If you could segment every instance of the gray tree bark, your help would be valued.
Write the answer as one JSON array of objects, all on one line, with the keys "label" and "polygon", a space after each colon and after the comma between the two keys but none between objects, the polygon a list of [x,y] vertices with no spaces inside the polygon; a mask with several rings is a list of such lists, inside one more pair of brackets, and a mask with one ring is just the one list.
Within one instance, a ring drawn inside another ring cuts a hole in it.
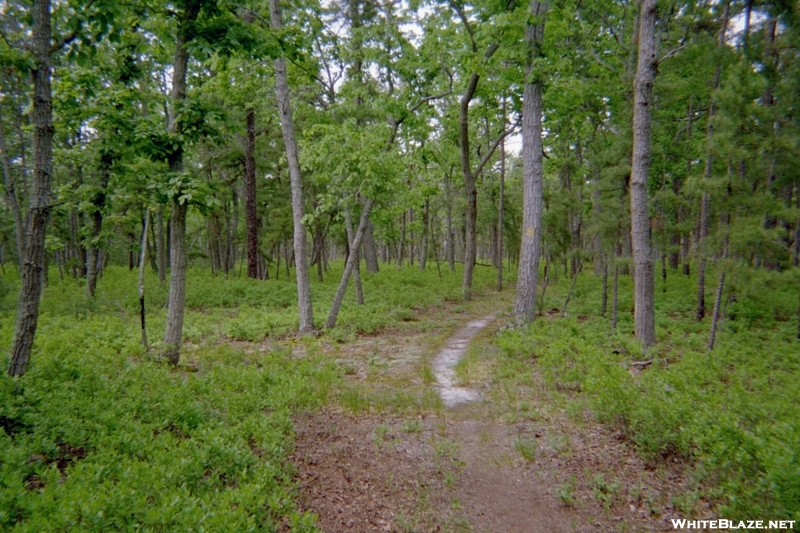
[{"label": "gray tree bark", "polygon": [[52,142],[54,131],[52,120],[51,58],[52,34],[50,0],[35,0],[31,10],[33,18],[32,44],[35,67],[33,74],[34,92],[32,113],[34,173],[25,230],[24,258],[22,262],[20,295],[8,374],[12,376],[22,376],[27,370],[37,327],[45,261],[45,237],[51,209],[51,182],[53,169],[52,152]]},{"label": "gray tree bark", "polygon": [[258,225],[256,195],[255,140],[255,113],[254,109],[249,109],[246,115],[245,164],[245,184],[247,241],[248,278],[259,279],[258,240]]},{"label": "gray tree bark", "polygon": [[653,261],[651,256],[647,186],[651,157],[651,121],[652,91],[657,65],[655,34],[656,12],[656,0],[642,0],[639,29],[638,63],[634,84],[633,151],[631,177],[631,241],[634,264],[634,305],[635,337],[646,347],[655,344],[654,287]]},{"label": "gray tree bark", "polygon": [[[350,277],[355,268],[357,260],[357,255],[352,253],[348,257],[342,277],[339,284],[326,321],[326,328],[330,329],[335,328],[338,316]],[[357,249],[361,244],[366,227],[366,224],[373,206],[373,199],[366,199],[363,206],[360,221],[351,245],[351,249]],[[277,0],[269,0],[273,2]]]},{"label": "gray tree bark", "polygon": [[[170,276],[167,320],[162,357],[174,366],[179,363],[184,315],[187,259],[186,234],[186,221],[189,205],[175,196],[172,200],[172,209],[170,221]],[[180,102],[187,98],[187,77],[189,53],[186,47],[191,28],[199,14],[199,5],[189,3],[181,16],[178,28],[174,58],[171,100],[172,109],[171,113],[172,119],[169,126],[170,134],[177,136],[181,134],[182,126],[176,110]],[[169,172],[174,173],[184,172],[183,149],[181,145],[169,158]]]},{"label": "gray tree bark", "polygon": [[[306,254],[306,231],[302,221],[304,214],[303,185],[299,162],[291,106],[285,58],[275,58],[276,89],[279,113],[289,169],[292,194],[292,204],[294,232],[294,252],[295,258],[299,313],[299,329],[300,333],[313,331],[313,312]],[[273,30],[280,30],[282,26],[282,17],[279,0],[270,0],[269,4],[270,8],[271,24]]]},{"label": "gray tree bark", "polygon": [[4,130],[2,122],[2,117],[0,114],[0,152],[2,155],[2,162],[5,187],[6,191],[5,197],[6,207],[12,214],[15,226],[16,247],[18,267],[22,271],[23,258],[24,254],[25,234],[24,222],[16,187],[16,181],[12,171],[11,160],[10,155],[7,150]]},{"label": "gray tree bark", "polygon": [[539,56],[544,37],[545,17],[548,3],[534,0],[530,2],[530,12],[535,20],[526,27],[525,39],[527,48],[526,81],[524,88],[522,133],[523,139],[523,217],[516,297],[512,317],[520,325],[534,321],[536,309],[536,291],[542,239],[541,220],[543,205],[543,152],[542,129],[542,99],[543,89],[538,77],[534,70],[534,60]]}]

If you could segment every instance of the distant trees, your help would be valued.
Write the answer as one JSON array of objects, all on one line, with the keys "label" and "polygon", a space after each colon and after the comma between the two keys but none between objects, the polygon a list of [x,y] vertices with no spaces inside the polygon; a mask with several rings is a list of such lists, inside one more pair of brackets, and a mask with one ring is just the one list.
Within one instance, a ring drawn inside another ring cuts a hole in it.
[{"label": "distant trees", "polygon": [[[536,317],[538,272],[576,274],[584,264],[593,263],[605,289],[601,314],[622,312],[614,295],[619,276],[634,275],[636,336],[645,347],[655,343],[655,283],[667,284],[672,272],[697,275],[696,315],[706,316],[706,270],[724,263],[727,278],[715,287],[720,319],[742,269],[795,269],[800,255],[800,187],[794,169],[798,154],[798,13],[795,4],[733,0],[717,4],[674,2],[487,3],[482,0],[404,5],[367,3],[280,5],[278,1],[78,2],[5,2],[0,23],[0,149],[4,184],[0,258],[13,260],[23,280],[10,373],[24,374],[33,344],[40,296],[50,263],[60,275],[84,279],[87,297],[94,298],[105,265],[150,262],[162,281],[171,278],[167,325],[160,351],[169,363],[179,362],[188,266],[206,266],[216,275],[233,276],[245,267],[249,278],[295,275],[298,288],[298,331],[314,330],[309,269],[326,276],[332,259],[347,255],[344,274],[325,325],[332,328],[363,258],[368,276],[384,265],[444,266],[443,276],[463,265],[462,297],[472,298],[472,274],[479,263],[501,269],[519,265],[513,321],[525,324]],[[499,153],[522,125],[522,153]],[[146,235],[141,235],[148,208],[154,217]]]}]

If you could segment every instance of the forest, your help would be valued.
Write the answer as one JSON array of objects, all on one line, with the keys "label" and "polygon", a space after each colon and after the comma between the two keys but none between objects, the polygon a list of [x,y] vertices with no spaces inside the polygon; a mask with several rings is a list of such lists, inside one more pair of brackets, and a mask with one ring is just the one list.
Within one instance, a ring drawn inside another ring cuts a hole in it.
[{"label": "forest", "polygon": [[[4,179],[0,239],[0,531],[645,531],[668,527],[673,519],[800,520],[800,3],[792,0],[405,0],[136,0],[7,0],[0,3],[0,152]],[[481,500],[468,491],[494,479],[479,466],[493,462],[512,473],[550,479],[527,500],[516,490]],[[456,385],[476,390],[477,401],[454,407],[443,401],[435,353],[464,345],[452,371]],[[557,522],[513,525],[508,503]],[[458,333],[483,316],[485,332]],[[406,462],[391,455],[406,446],[416,450]],[[499,455],[486,459],[493,438]]]}]

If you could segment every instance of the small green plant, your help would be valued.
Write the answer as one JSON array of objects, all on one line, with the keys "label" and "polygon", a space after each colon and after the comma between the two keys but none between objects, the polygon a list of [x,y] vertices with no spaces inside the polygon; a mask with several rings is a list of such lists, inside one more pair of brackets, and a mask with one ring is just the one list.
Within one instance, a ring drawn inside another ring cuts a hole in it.
[{"label": "small green plant", "polygon": [[530,462],[536,459],[539,447],[538,443],[535,439],[526,437],[519,435],[514,442],[514,448],[525,460]]},{"label": "small green plant", "polygon": [[559,485],[556,488],[556,494],[564,505],[567,507],[572,507],[576,504],[574,495],[576,487],[576,480],[575,476],[572,476],[569,482],[565,484]]}]

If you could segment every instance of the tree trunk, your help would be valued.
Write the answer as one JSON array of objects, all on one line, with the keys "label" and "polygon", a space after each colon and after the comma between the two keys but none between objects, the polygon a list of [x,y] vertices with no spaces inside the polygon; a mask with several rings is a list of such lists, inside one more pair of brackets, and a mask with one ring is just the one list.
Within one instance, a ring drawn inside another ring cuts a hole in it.
[{"label": "tree trunk", "polygon": [[16,188],[16,181],[12,173],[11,160],[10,155],[7,150],[6,143],[2,121],[2,116],[0,116],[0,152],[2,155],[2,163],[6,192],[5,196],[6,208],[11,212],[15,227],[16,248],[18,268],[22,271],[22,266],[24,254],[25,236],[25,230],[24,223]]},{"label": "tree trunk", "polygon": [[543,152],[542,129],[542,92],[541,73],[534,73],[534,62],[541,54],[540,49],[544,39],[544,19],[548,4],[532,0],[530,4],[530,11],[535,20],[535,24],[528,23],[525,36],[527,49],[526,76],[527,82],[524,87],[522,132],[523,140],[523,218],[517,286],[517,293],[512,317],[519,324],[531,323],[535,317],[535,299],[542,238],[541,220],[543,205]]},{"label": "tree trunk", "polygon": [[92,232],[89,244],[86,248],[86,292],[89,297],[94,297],[96,288],[100,248],[98,248],[99,241],[102,234],[103,222],[103,211],[106,201],[106,191],[110,182],[111,168],[113,164],[113,156],[107,153],[101,155],[100,170],[100,187],[93,201],[92,224]]},{"label": "tree trunk", "polygon": [[357,303],[360,305],[364,305],[363,287],[362,288],[360,273],[360,258],[358,248],[354,248],[354,237],[351,216],[349,208],[345,208],[345,213],[346,231],[348,243],[348,255],[347,260],[349,260],[351,254],[356,254],[355,265],[353,272],[354,283],[356,288]]},{"label": "tree trunk", "polygon": [[368,220],[364,238],[363,247],[362,246],[367,272],[376,273],[379,271],[379,266],[374,235],[373,224]]},{"label": "tree trunk", "polygon": [[249,109],[246,115],[245,164],[245,173],[244,178],[246,205],[247,244],[248,278],[258,279],[259,275],[258,242],[258,225],[256,197],[255,139],[255,113],[254,109]]},{"label": "tree trunk", "polygon": [[140,307],[140,317],[141,337],[145,351],[149,350],[146,328],[145,293],[145,256],[147,249],[147,245],[148,231],[150,223],[150,210],[147,208],[143,228],[141,246],[141,256],[139,269],[138,292]]},{"label": "tree trunk", "polygon": [[[336,292],[329,314],[326,321],[326,328],[331,329],[335,327],[349,279],[356,265],[357,259],[357,254],[351,253],[346,262],[344,271]],[[373,199],[366,199],[363,206],[361,217],[358,228],[352,242],[351,249],[357,249],[361,244],[365,230],[366,224],[373,206]],[[274,3],[277,0],[269,0]]]},{"label": "tree trunk", "polygon": [[8,374],[12,376],[22,376],[27,370],[38,322],[39,308],[42,291],[42,274],[45,262],[45,235],[51,209],[51,181],[53,168],[52,151],[52,141],[54,133],[52,117],[51,62],[51,39],[52,35],[50,5],[50,0],[35,0],[32,7],[33,23],[32,41],[35,63],[33,73],[34,94],[32,111],[34,174],[26,224],[24,258],[22,262],[20,295]]},{"label": "tree trunk", "polygon": [[[170,221],[170,277],[167,320],[164,342],[164,349],[161,356],[174,366],[179,363],[184,314],[187,259],[186,238],[186,222],[189,204],[175,196],[172,200],[172,211]],[[187,5],[179,24],[174,58],[171,102],[173,119],[170,124],[170,134],[180,136],[182,132],[181,122],[177,118],[177,109],[187,95],[187,76],[189,53],[186,47],[187,37],[199,13],[199,5]],[[179,146],[169,159],[169,169],[171,173],[183,173],[183,147]]]},{"label": "tree trunk", "polygon": [[[504,205],[506,161],[505,140],[502,140],[500,147],[500,178],[499,185],[498,208],[497,237],[496,261],[497,265],[497,291],[501,292],[503,288],[503,244],[504,224],[503,217]],[[506,108],[505,99],[503,99],[502,110],[505,118]]]},{"label": "tree trunk", "polygon": [[656,0],[643,0],[639,28],[639,49],[638,64],[634,85],[633,152],[631,176],[631,240],[634,263],[634,275],[635,335],[645,348],[655,344],[654,287],[654,276],[650,245],[647,186],[650,164],[652,90],[657,66],[657,58],[655,40]]},{"label": "tree trunk", "polygon": [[[285,59],[281,57],[275,59],[276,88],[278,105],[291,182],[294,240],[294,248],[298,296],[299,316],[299,329],[300,333],[314,331],[313,314],[306,253],[306,232],[302,221],[304,212],[302,177],[298,157],[290,99]],[[272,30],[279,30],[283,27],[279,0],[269,0]]]},{"label": "tree trunk", "polygon": [[160,283],[164,283],[166,280],[166,255],[164,217],[164,205],[159,205],[156,218],[156,248],[157,262],[158,278]]},{"label": "tree trunk", "polygon": [[427,261],[428,251],[429,243],[428,245],[429,235],[429,210],[430,204],[429,199],[426,198],[423,209],[421,242],[419,248],[419,266],[420,270],[425,270]]}]

